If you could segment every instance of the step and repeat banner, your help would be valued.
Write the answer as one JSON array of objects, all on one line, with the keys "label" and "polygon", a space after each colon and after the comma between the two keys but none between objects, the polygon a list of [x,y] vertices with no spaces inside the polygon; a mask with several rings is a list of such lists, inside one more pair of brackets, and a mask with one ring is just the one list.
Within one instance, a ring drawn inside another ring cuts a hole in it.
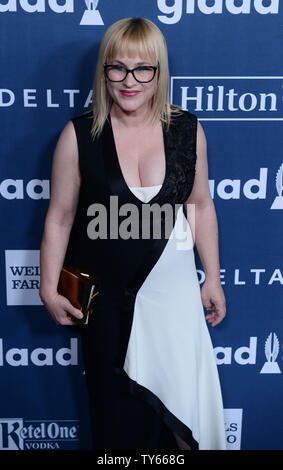
[{"label": "step and repeat banner", "polygon": [[[222,387],[228,449],[283,449],[282,375],[283,371],[283,266],[282,262],[283,194],[283,35],[283,3],[276,0],[144,0],[137,2],[126,0],[75,1],[71,0],[0,0],[0,55],[1,170],[0,177],[1,231],[0,274],[1,284],[0,341],[0,449],[89,449],[91,445],[87,397],[79,327],[61,327],[52,322],[38,295],[40,278],[39,251],[49,199],[52,157],[59,134],[69,119],[90,109],[92,86],[100,41],[109,25],[124,17],[141,16],[152,20],[161,30],[167,40],[171,78],[170,88],[171,101],[196,114],[205,131],[208,145],[209,183],[218,218],[221,268],[221,280],[227,301],[227,316],[221,324],[213,328],[209,325]],[[196,258],[200,287],[204,281],[204,271],[196,251]]]}]

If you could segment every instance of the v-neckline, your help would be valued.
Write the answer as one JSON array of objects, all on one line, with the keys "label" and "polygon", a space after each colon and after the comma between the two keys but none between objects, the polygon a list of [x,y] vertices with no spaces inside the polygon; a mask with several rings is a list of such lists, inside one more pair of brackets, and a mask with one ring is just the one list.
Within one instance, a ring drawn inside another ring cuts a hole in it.
[{"label": "v-neckline", "polygon": [[[163,121],[161,121],[162,129],[163,141],[165,164],[165,174],[164,179],[158,192],[146,203],[140,199],[132,192],[125,179],[123,174],[118,156],[118,154],[112,124],[110,112],[109,111],[107,118],[109,124],[112,148],[114,149],[114,157],[116,170],[118,173],[118,177],[120,181],[126,190],[129,197],[139,202],[139,204],[150,204],[157,199],[160,194],[163,190],[166,181],[168,176],[168,161],[167,138]],[[143,188],[141,186],[137,188]],[[155,186],[160,186],[159,184]]]}]

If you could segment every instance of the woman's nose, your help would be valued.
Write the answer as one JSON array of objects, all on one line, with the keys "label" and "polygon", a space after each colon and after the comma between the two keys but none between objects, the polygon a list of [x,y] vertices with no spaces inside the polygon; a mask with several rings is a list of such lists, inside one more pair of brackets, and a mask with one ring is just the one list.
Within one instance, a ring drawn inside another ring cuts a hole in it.
[{"label": "woman's nose", "polygon": [[127,76],[123,82],[124,83],[128,86],[134,85],[138,83],[135,79],[132,73],[128,73]]}]

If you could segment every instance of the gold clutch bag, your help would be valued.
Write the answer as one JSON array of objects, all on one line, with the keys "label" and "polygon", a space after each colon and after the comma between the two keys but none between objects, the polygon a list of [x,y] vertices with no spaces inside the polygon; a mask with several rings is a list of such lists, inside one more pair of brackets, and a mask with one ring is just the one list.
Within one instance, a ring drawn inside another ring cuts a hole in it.
[{"label": "gold clutch bag", "polygon": [[94,303],[93,300],[99,294],[98,287],[98,282],[91,275],[81,271],[80,269],[64,265],[61,271],[58,283],[58,293],[68,298],[72,305],[80,310],[83,314],[83,318],[79,319],[72,317],[77,324],[88,324],[89,317],[93,312]]}]

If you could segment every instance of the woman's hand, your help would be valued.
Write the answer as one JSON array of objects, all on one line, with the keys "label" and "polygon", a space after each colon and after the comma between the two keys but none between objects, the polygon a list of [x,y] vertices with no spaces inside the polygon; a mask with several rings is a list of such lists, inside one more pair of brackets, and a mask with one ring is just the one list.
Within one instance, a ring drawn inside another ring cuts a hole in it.
[{"label": "woman's hand", "polygon": [[204,307],[208,310],[212,310],[212,313],[206,315],[205,317],[210,324],[211,322],[211,326],[215,326],[222,321],[226,314],[226,302],[224,293],[219,279],[206,279],[202,287],[201,292],[201,296]]},{"label": "woman's hand", "polygon": [[83,316],[81,311],[73,306],[69,300],[65,297],[57,293],[54,294],[54,295],[47,298],[41,298],[49,314],[55,322],[60,325],[69,326],[73,326],[77,324],[73,318],[81,319]]}]

